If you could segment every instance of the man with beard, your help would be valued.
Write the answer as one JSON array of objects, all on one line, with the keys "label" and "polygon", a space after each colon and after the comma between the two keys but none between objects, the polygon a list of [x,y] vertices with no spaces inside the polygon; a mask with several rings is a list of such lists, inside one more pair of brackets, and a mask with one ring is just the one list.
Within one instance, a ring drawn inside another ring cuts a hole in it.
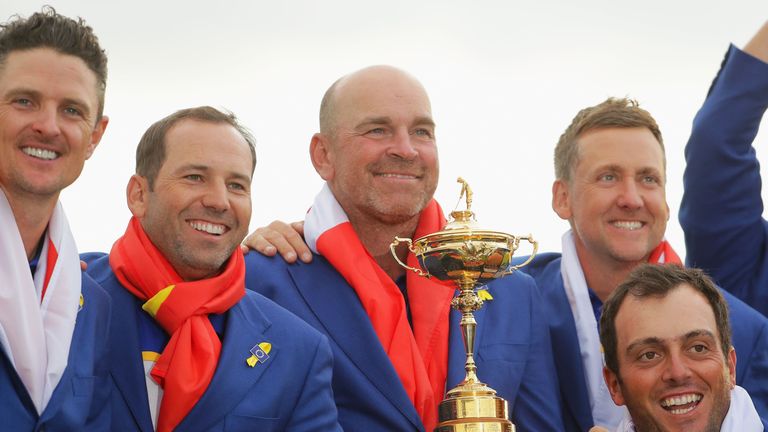
[{"label": "man with beard", "polygon": [[[440,230],[445,222],[440,206],[432,199],[439,173],[435,132],[429,99],[422,85],[410,75],[389,66],[373,66],[336,80],[326,93],[320,107],[320,131],[311,139],[310,156],[316,171],[326,182],[306,217],[305,234],[314,256],[310,264],[289,265],[281,259],[251,253],[246,257],[247,285],[292,311],[329,337],[334,353],[334,394],[341,424],[346,430],[387,431],[432,431],[437,422],[437,408],[447,386],[451,388],[464,378],[465,353],[458,324],[460,314],[449,307],[454,290],[404,270],[390,253],[390,244],[396,236],[415,238]],[[488,285],[493,300],[476,314],[478,333],[475,354],[480,377],[510,403],[512,419],[520,431],[562,431],[550,342],[537,289],[530,277],[517,273]],[[413,264],[416,258],[400,247],[399,260]]]},{"label": "man with beard", "polygon": [[92,257],[87,270],[107,291],[113,300],[113,320],[108,332],[113,344],[110,354],[111,373],[116,387],[112,395],[112,427],[103,430],[180,431],[237,430],[272,431],[339,431],[331,387],[331,352],[326,339],[299,319],[262,296],[245,289],[243,256],[238,246],[247,231],[251,213],[250,186],[256,162],[253,137],[231,115],[207,106],[178,111],[152,125],[144,134],[137,148],[136,172],[127,183],[127,202],[133,216],[124,235],[116,241],[108,256]]},{"label": "man with beard", "polygon": [[107,340],[105,326],[110,318],[108,297],[95,282],[82,272],[75,243],[58,197],[61,191],[75,180],[102,137],[108,122],[103,110],[107,71],[107,58],[91,28],[83,22],[59,15],[50,7],[25,19],[18,17],[0,26],[0,399],[0,419],[3,429],[18,431],[47,430],[53,431],[108,430],[109,410],[105,407],[111,386],[107,370]]},{"label": "man with beard", "polygon": [[[637,265],[644,263],[681,263],[670,244],[663,239],[669,214],[665,196],[665,157],[661,133],[653,117],[631,100],[611,98],[600,104],[581,110],[561,136],[555,151],[556,180],[553,185],[553,208],[560,217],[568,221],[572,228],[563,237],[562,253],[539,253],[523,271],[533,276],[544,298],[545,317],[548,321],[563,407],[563,422],[567,431],[584,431],[596,425],[615,428],[626,411],[613,403],[602,376],[603,363],[597,324],[603,302]],[[729,307],[734,337],[733,344],[742,357],[736,368],[736,382],[749,391],[761,416],[768,417],[768,320],[729,293],[723,292]],[[299,251],[304,247],[290,226],[277,222],[259,231],[248,240],[260,251],[270,246],[282,254]]]},{"label": "man with beard", "polygon": [[684,432],[759,432],[765,429],[766,424],[759,416],[746,391],[735,385],[736,353],[730,343],[731,335],[728,317],[728,306],[720,292],[703,272],[697,269],[685,269],[675,264],[659,265],[642,264],[633,270],[628,279],[617,288],[604,305],[600,323],[600,340],[605,350],[604,377],[616,405],[626,405],[628,412],[616,431],[623,432],[677,431]]}]

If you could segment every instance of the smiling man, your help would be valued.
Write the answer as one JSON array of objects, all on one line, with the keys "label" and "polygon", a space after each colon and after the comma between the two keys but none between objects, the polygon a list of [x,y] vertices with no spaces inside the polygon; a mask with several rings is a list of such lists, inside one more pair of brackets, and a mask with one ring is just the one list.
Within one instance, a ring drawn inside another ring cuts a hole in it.
[{"label": "smiling man", "polygon": [[[465,353],[458,323],[460,314],[449,307],[454,290],[408,272],[398,265],[389,248],[395,236],[416,238],[440,230],[446,222],[438,205],[432,198],[438,178],[438,155],[430,102],[422,85],[409,74],[389,66],[373,66],[345,76],[328,88],[320,107],[320,132],[313,136],[310,145],[311,162],[325,183],[306,218],[305,233],[314,257],[309,264],[288,265],[283,260],[252,253],[246,257],[248,285],[292,311],[329,337],[334,353],[334,394],[342,427],[352,431],[432,431],[437,422],[438,405],[446,391],[464,378]],[[479,323],[475,354],[480,377],[510,402],[511,417],[519,431],[562,431],[551,349],[537,289],[530,278],[518,273],[488,285],[494,300],[475,315]],[[402,247],[398,259],[415,265],[415,257]]]},{"label": "smiling man", "polygon": [[60,192],[77,178],[102,137],[108,122],[102,114],[107,72],[107,58],[91,28],[83,22],[59,15],[50,7],[25,19],[18,17],[0,26],[0,388],[0,417],[3,429],[18,431],[47,430],[106,430],[110,411],[104,408],[110,388],[106,359],[107,339],[104,325],[109,323],[109,300],[101,288],[81,270],[75,243],[59,199]]},{"label": "smiling man", "polygon": [[616,430],[623,432],[679,431],[684,432],[742,432],[763,431],[765,427],[746,391],[735,385],[736,353],[732,345],[727,303],[720,292],[703,272],[674,265],[644,265],[637,267],[604,304],[600,325],[600,339],[605,351],[604,377],[616,405],[627,405],[628,413]]},{"label": "smiling man", "polygon": [[[540,253],[523,271],[533,276],[544,298],[544,315],[549,325],[563,407],[562,420],[567,431],[587,431],[596,425],[615,429],[626,411],[615,405],[602,377],[603,364],[597,325],[603,302],[634,268],[643,263],[680,262],[671,245],[663,239],[669,213],[665,195],[666,174],[663,142],[659,128],[652,116],[631,100],[610,98],[602,103],[581,110],[562,135],[556,147],[552,206],[558,215],[569,222],[571,228],[563,237],[563,253]],[[731,312],[734,344],[742,359],[736,367],[736,382],[749,391],[761,416],[768,415],[768,320],[729,293],[723,292]],[[250,236],[250,243],[260,251],[301,256],[305,246],[292,226],[276,222]]]},{"label": "smiling man", "polygon": [[[565,426],[572,431],[584,431],[595,425],[615,428],[626,411],[613,403],[602,376],[602,357],[597,325],[603,303],[634,268],[643,263],[681,263],[670,244],[664,238],[669,211],[665,197],[666,163],[661,132],[652,116],[631,100],[611,98],[599,104],[581,110],[561,136],[555,150],[556,179],[553,185],[552,207],[559,217],[568,221],[572,228],[563,236],[562,253],[541,253],[524,270],[534,277],[544,296],[563,401]],[[768,365],[768,321],[757,312],[728,293],[723,293],[730,306],[735,347],[742,359],[736,371],[736,381],[751,393],[759,412],[768,414],[768,376],[764,373]]]},{"label": "smiling man", "polygon": [[207,106],[179,111],[153,124],[143,136],[137,149],[136,173],[127,184],[127,202],[133,216],[124,235],[116,241],[109,255],[90,261],[88,271],[104,287],[113,299],[111,371],[116,387],[112,397],[112,430],[170,431],[247,430],[270,431],[339,431],[331,389],[331,352],[326,339],[296,317],[256,293],[245,290],[245,265],[238,245],[246,233],[251,213],[250,183],[256,162],[253,137],[230,115]]},{"label": "smiling man", "polygon": [[[615,429],[625,412],[624,408],[614,405],[602,376],[602,357],[597,325],[603,303],[634,268],[643,263],[681,263],[672,247],[664,238],[669,212],[666,200],[666,163],[661,132],[653,117],[633,100],[611,98],[601,103],[581,110],[562,134],[555,149],[555,181],[552,187],[552,207],[559,216],[569,222],[571,228],[563,237],[562,253],[540,253],[525,270],[535,279],[544,296],[564,406],[563,416],[567,430],[582,431],[596,425]],[[731,310],[731,325],[734,330],[734,344],[742,359],[736,371],[736,381],[751,393],[759,412],[768,412],[768,321],[757,312],[728,293],[724,294]]]}]

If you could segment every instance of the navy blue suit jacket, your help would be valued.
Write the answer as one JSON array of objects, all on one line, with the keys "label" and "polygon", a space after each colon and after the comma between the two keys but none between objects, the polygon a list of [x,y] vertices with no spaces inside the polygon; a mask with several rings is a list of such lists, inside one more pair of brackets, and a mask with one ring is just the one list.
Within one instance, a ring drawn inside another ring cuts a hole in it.
[{"label": "navy blue suit jacket", "polygon": [[760,167],[753,143],[768,106],[768,64],[731,46],[721,69],[711,87],[704,103],[694,120],[691,135],[685,149],[686,167],[683,178],[684,192],[679,214],[680,224],[684,231],[687,250],[686,260],[689,265],[702,268],[721,286],[768,317],[768,220],[763,218],[764,206],[762,197],[765,180],[761,178]]},{"label": "navy blue suit jacket", "polygon": [[[225,330],[219,361],[211,383],[201,398],[175,430],[180,431],[285,431],[339,431],[331,387],[332,355],[326,339],[293,315],[262,296],[248,291],[246,296],[226,313]],[[153,431],[147,395],[142,357],[140,350],[137,317],[142,313],[140,301],[122,287],[112,272],[107,255],[90,262],[95,255],[83,256],[89,261],[88,272],[101,283],[113,301],[113,320],[109,331],[113,342],[111,354],[111,373],[115,386],[112,399],[112,423],[111,430]],[[251,348],[261,342],[272,343],[268,361],[249,367],[246,363]]]},{"label": "navy blue suit jacket", "polygon": [[[280,258],[270,258],[251,252],[246,257],[246,279],[248,288],[256,290],[285,307],[328,336],[334,355],[333,387],[341,425],[349,431],[424,431],[423,426],[376,334],[369,319],[354,290],[322,256],[315,255],[311,264],[287,264]],[[532,279],[522,274],[515,274],[488,285],[494,299],[474,315],[478,322],[475,354],[479,378],[497,390],[498,394],[508,400],[512,418],[519,431],[562,431],[556,378],[548,334],[541,307],[541,299]],[[460,313],[451,311],[447,386],[451,388],[464,378],[465,355],[458,324]]]},{"label": "navy blue suit jacket", "polygon": [[108,401],[112,387],[109,377],[107,360],[108,340],[107,327],[110,321],[110,301],[103,289],[86,274],[82,273],[82,286],[83,306],[77,315],[68,358],[68,364],[43,413],[39,416],[25,387],[4,351],[0,349],[0,429],[12,431],[48,431],[109,430],[110,411]]},{"label": "navy blue suit jacket", "polygon": [[[544,298],[546,310],[545,314],[549,322],[555,360],[564,405],[563,418],[567,431],[585,431],[594,426],[590,407],[585,375],[579,347],[574,318],[566,294],[561,273],[561,253],[541,253],[524,269],[535,279]],[[736,382],[748,391],[761,417],[768,418],[768,348],[768,320],[759,313],[729,293],[721,290],[728,303],[732,330],[732,343],[736,350],[737,357]]]}]

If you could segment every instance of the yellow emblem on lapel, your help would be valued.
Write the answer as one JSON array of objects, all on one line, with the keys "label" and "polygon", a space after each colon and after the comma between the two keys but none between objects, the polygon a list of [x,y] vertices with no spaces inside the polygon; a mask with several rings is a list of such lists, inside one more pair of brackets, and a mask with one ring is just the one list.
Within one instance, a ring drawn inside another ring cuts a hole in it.
[{"label": "yellow emblem on lapel", "polygon": [[246,362],[249,367],[254,367],[258,363],[264,363],[269,357],[269,353],[271,350],[271,343],[267,342],[263,342],[256,345],[250,349],[251,356],[246,359]]},{"label": "yellow emblem on lapel", "polygon": [[78,312],[82,310],[84,305],[84,298],[81,292],[79,299]]},{"label": "yellow emblem on lapel", "polygon": [[488,289],[481,289],[477,291],[479,298],[485,301],[489,301],[493,300],[493,298],[491,294],[486,290]]}]

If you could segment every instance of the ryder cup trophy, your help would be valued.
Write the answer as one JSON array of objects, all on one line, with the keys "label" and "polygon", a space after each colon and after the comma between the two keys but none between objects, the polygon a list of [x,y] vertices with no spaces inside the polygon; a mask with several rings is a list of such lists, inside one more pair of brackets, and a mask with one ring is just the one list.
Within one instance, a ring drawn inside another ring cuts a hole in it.
[{"label": "ryder cup trophy", "polygon": [[[537,243],[529,236],[516,236],[478,228],[471,209],[472,191],[463,179],[459,177],[458,182],[462,184],[461,197],[466,197],[466,210],[452,211],[450,221],[443,230],[414,240],[395,238],[390,247],[392,253],[400,265],[424,277],[432,277],[455,286],[460,292],[452,301],[452,307],[462,313],[461,328],[466,352],[465,379],[447,393],[446,398],[439,404],[439,423],[433,432],[515,432],[515,427],[509,419],[507,401],[496,395],[496,391],[478,379],[473,353],[477,324],[472,313],[482,307],[483,300],[476,291],[476,287],[484,285],[495,279],[505,276],[526,265],[532,260],[537,250]],[[529,259],[519,265],[511,266],[511,260],[522,239],[531,243],[533,251]],[[398,258],[395,249],[400,243],[406,243],[410,252],[414,254],[421,268],[410,267]]]}]

